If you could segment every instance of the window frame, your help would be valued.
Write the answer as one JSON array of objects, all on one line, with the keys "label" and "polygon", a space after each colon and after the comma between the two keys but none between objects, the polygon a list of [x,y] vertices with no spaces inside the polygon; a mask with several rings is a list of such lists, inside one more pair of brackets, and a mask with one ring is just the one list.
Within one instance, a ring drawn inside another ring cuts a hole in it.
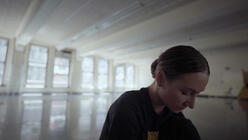
[{"label": "window frame", "polygon": [[[30,44],[28,48],[27,57],[27,61],[26,59],[27,64],[26,65],[26,69],[25,73],[26,75],[25,77],[24,88],[31,89],[42,89],[47,88],[47,78],[48,78],[47,76],[48,72],[48,68],[49,54],[50,52],[49,47],[44,46],[35,44]],[[29,63],[30,51],[32,46],[40,47],[42,48],[46,48],[47,50],[47,59],[45,72],[44,87],[37,87],[39,88],[35,87],[27,87],[28,83],[28,81],[27,83],[28,77]]]},{"label": "window frame", "polygon": [[[53,72],[52,82],[51,83],[53,88],[70,88],[71,86],[70,82],[71,70],[72,54],[72,52],[70,52],[71,57],[70,55],[70,57],[57,56],[57,54],[58,52],[63,53],[65,52],[61,51],[63,52],[57,51],[55,53],[54,61],[53,70],[52,74]],[[65,87],[58,87],[54,86],[54,73],[55,75],[54,70],[55,64],[55,60],[57,57],[61,58],[65,58],[69,60],[69,67],[68,65],[69,70],[67,75],[68,77],[67,86]]]}]

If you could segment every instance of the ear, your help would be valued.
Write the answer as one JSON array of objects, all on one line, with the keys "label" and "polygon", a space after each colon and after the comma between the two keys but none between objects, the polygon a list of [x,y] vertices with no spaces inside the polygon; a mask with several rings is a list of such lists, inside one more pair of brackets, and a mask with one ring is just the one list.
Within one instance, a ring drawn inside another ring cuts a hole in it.
[{"label": "ear", "polygon": [[156,76],[156,81],[158,86],[162,86],[162,85],[164,81],[164,79],[162,71],[159,71]]}]

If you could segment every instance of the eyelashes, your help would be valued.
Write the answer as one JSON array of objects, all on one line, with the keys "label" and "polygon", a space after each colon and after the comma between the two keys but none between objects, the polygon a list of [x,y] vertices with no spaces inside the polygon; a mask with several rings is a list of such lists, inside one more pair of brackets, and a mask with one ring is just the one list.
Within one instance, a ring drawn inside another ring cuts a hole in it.
[{"label": "eyelashes", "polygon": [[180,92],[184,95],[187,95],[187,93],[183,91]]},{"label": "eyelashes", "polygon": [[194,92],[189,92],[181,91],[182,94],[185,95],[195,96],[197,94]]}]

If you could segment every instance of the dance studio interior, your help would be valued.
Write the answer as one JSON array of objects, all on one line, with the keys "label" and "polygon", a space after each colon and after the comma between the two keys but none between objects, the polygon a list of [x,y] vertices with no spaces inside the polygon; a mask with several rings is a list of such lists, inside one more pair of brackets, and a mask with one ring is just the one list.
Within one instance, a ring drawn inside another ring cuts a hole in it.
[{"label": "dance studio interior", "polygon": [[190,119],[197,129],[202,140],[248,140],[248,0],[242,0],[0,0],[0,140],[98,140],[110,105],[126,91],[135,90],[150,86],[154,81],[151,72],[151,64],[159,55],[172,46],[183,45],[190,45],[197,49],[207,58],[210,68],[210,76],[206,89],[197,96],[194,109],[187,108],[183,112],[186,118]]}]

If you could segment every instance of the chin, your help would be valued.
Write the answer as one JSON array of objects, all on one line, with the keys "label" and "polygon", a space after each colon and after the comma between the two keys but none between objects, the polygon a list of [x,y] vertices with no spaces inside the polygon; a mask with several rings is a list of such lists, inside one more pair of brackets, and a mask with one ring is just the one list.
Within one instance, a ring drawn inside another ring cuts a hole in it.
[{"label": "chin", "polygon": [[173,112],[175,113],[179,113],[183,111],[184,110],[186,109],[184,108],[177,108],[176,110],[175,108]]},{"label": "chin", "polygon": [[175,109],[170,111],[174,112],[172,113],[179,113],[183,111],[183,109]]},{"label": "chin", "polygon": [[176,110],[178,111],[173,111],[173,113],[179,113],[183,111],[181,110]]}]

